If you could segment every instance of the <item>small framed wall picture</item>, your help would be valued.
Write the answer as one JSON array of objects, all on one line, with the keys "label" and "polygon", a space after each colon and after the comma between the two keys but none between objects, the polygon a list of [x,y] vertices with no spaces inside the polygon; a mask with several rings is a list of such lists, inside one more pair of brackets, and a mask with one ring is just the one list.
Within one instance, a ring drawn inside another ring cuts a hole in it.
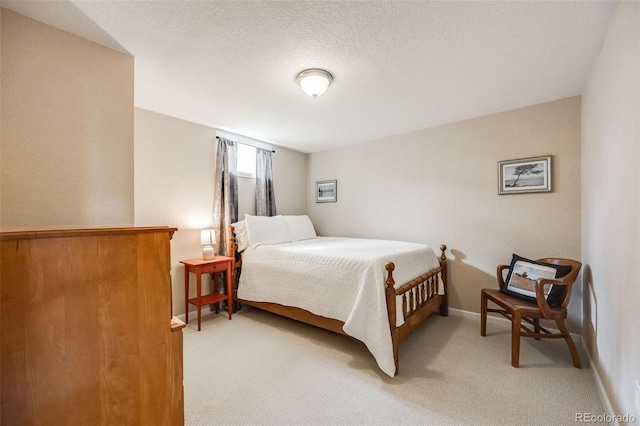
[{"label": "small framed wall picture", "polygon": [[315,199],[316,203],[337,202],[337,180],[326,180],[324,181],[317,181],[315,189]]},{"label": "small framed wall picture", "polygon": [[498,162],[498,171],[499,182],[498,195],[525,193],[551,192],[551,178],[552,156],[541,156],[521,159],[501,161]]}]

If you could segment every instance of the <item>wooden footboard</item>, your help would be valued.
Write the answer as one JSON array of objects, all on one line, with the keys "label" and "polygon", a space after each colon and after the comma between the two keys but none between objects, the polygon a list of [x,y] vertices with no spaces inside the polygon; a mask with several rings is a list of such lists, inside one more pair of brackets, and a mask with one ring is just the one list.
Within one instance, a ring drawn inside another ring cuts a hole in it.
[{"label": "wooden footboard", "polygon": [[[441,316],[448,316],[448,293],[447,282],[446,245],[440,245],[439,266],[400,286],[396,290],[393,275],[396,266],[391,261],[386,265],[387,277],[385,284],[386,302],[393,347],[395,366],[395,375],[399,370],[399,344],[421,323],[432,313],[438,309]],[[232,281],[233,285],[233,297],[234,301],[274,313],[341,334],[346,334],[343,330],[344,322],[337,320],[316,315],[303,309],[273,303],[245,301],[237,298],[238,279],[242,263],[241,255],[237,251],[237,245],[235,241],[234,227],[231,225],[227,256],[234,258]],[[402,311],[404,322],[401,326],[396,326],[397,311],[396,302],[396,297],[402,297]]]},{"label": "wooden footboard", "polygon": [[[446,245],[440,245],[441,254],[439,261],[440,266],[427,272],[412,280],[402,285],[396,289],[393,274],[395,267],[393,262],[387,263],[385,267],[388,274],[386,281],[386,301],[393,346],[396,374],[399,370],[399,344],[421,323],[438,308],[442,316],[448,316],[448,294],[446,270]],[[404,323],[400,326],[396,326],[397,310],[396,301],[398,296],[402,298],[402,312]],[[440,285],[442,285],[442,294],[440,294]]]}]

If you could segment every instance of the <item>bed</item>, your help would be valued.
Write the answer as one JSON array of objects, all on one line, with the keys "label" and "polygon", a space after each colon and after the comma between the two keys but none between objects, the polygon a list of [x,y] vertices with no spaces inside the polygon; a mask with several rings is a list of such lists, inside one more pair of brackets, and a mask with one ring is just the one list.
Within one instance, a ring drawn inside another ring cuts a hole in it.
[{"label": "bed", "polygon": [[237,302],[281,315],[335,332],[353,337],[365,344],[374,357],[381,370],[390,376],[398,374],[400,343],[433,312],[437,311],[445,317],[448,313],[447,277],[445,245],[440,246],[440,257],[430,247],[422,244],[394,241],[350,238],[318,237],[308,216],[279,216],[267,217],[246,215],[244,220],[230,227],[227,255],[234,258],[233,274],[234,298]]}]

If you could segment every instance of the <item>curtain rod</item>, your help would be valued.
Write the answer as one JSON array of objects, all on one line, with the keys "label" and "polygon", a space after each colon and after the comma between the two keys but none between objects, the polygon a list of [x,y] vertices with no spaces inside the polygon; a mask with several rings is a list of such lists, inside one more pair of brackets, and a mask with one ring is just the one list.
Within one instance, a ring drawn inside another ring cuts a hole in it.
[{"label": "curtain rod", "polygon": [[[272,154],[273,153],[277,152],[275,150],[271,150]],[[216,136],[216,139],[219,139],[220,137],[221,136]],[[239,143],[243,143],[241,142],[236,142]],[[259,148],[262,149],[264,148]],[[247,145],[246,143],[245,145]],[[257,150],[257,147],[256,148]]]}]

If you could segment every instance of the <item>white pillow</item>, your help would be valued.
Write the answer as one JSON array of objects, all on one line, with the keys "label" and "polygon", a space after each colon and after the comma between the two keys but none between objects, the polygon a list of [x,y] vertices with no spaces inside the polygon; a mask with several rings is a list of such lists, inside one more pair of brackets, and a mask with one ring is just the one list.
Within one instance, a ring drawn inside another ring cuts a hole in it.
[{"label": "white pillow", "polygon": [[244,251],[249,245],[249,241],[247,229],[245,220],[242,220],[232,224],[234,227],[235,238],[238,248],[238,252]]},{"label": "white pillow", "polygon": [[307,215],[300,215],[298,216],[288,215],[283,216],[288,228],[290,235],[291,242],[310,239],[317,238],[317,235],[310,219]]},{"label": "white pillow", "polygon": [[291,241],[290,234],[283,216],[254,216],[245,214],[245,220],[248,233],[249,243],[252,248],[262,245],[286,243]]}]

